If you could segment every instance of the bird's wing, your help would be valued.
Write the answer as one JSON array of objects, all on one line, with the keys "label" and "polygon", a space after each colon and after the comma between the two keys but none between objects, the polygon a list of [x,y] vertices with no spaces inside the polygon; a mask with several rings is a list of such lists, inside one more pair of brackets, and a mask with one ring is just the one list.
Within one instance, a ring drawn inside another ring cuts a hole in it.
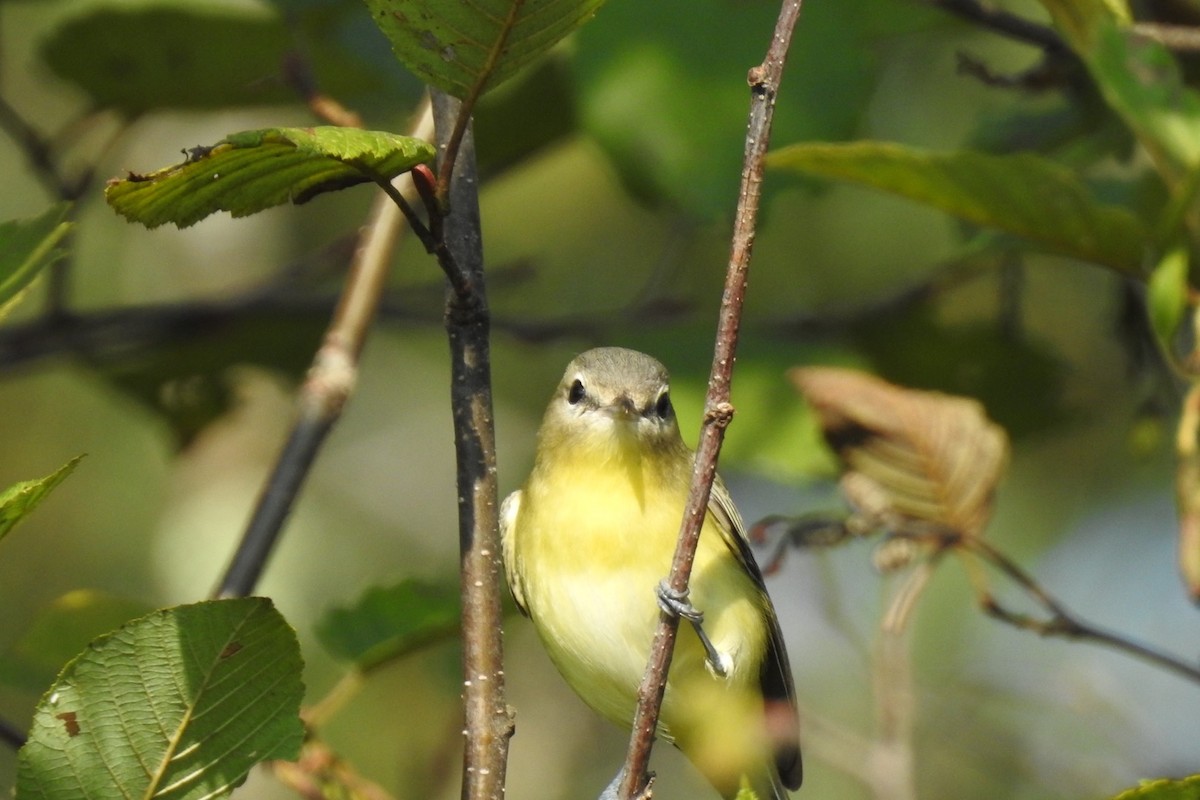
[{"label": "bird's wing", "polygon": [[499,529],[502,547],[502,556],[507,582],[516,605],[523,615],[529,616],[527,609],[519,571],[516,567],[515,558],[514,529],[522,498],[522,492],[518,490],[508,495],[501,505],[499,517]]},{"label": "bird's wing", "polygon": [[799,788],[802,778],[802,764],[799,747],[799,716],[793,677],[777,615],[766,590],[762,574],[752,554],[741,517],[721,479],[717,476],[713,485],[708,507],[727,545],[761,591],[769,629],[768,649],[761,668],[760,681],[770,728],[775,742],[775,763],[784,785],[791,789]]}]

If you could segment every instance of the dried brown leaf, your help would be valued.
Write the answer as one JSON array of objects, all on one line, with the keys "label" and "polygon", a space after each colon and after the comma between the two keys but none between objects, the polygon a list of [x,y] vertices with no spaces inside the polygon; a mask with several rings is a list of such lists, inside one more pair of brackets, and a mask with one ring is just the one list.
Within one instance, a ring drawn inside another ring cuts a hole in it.
[{"label": "dried brown leaf", "polygon": [[827,442],[843,462],[847,479],[842,485],[871,487],[870,505],[877,506],[880,491],[889,502],[891,511],[904,517],[938,525],[967,536],[980,536],[990,516],[994,493],[1008,461],[1008,441],[1004,430],[987,418],[983,408],[976,400],[935,392],[905,389],[860,371],[829,367],[810,367],[793,369],[788,375],[816,413]]}]

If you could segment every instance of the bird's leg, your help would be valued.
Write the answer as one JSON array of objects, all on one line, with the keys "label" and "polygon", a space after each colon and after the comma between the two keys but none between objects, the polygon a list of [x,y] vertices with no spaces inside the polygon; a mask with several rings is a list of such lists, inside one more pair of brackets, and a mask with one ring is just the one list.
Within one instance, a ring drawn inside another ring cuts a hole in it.
[{"label": "bird's leg", "polygon": [[706,659],[710,670],[719,677],[725,678],[728,672],[725,662],[702,627],[704,614],[689,603],[686,592],[675,592],[664,579],[657,586],[657,595],[659,607],[666,613],[690,622],[706,652]]}]

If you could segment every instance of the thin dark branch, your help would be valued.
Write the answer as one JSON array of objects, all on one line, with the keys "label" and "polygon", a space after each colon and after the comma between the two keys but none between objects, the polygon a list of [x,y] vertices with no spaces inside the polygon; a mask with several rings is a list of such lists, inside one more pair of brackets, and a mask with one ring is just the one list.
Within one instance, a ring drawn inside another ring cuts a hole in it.
[{"label": "thin dark branch", "polygon": [[0,742],[15,751],[23,747],[26,741],[25,734],[12,723],[6,719],[0,717]]},{"label": "thin dark branch", "polygon": [[1189,663],[1151,647],[1091,624],[1074,615],[1052,596],[1028,573],[1012,560],[982,539],[967,536],[959,542],[959,546],[982,557],[1021,587],[1024,592],[1048,613],[1048,618],[1040,619],[1006,609],[987,592],[979,597],[982,609],[992,617],[1043,636],[1057,636],[1072,639],[1088,640],[1109,646],[1162,667],[1192,681],[1200,683],[1200,664]]},{"label": "thin dark branch", "polygon": [[[730,387],[755,232],[766,154],[769,144],[773,112],[792,35],[801,10],[801,0],[784,0],[764,62],[748,71],[751,98],[741,183],[700,439],[691,487],[667,584],[679,596],[686,596],[695,552],[707,508],[725,429],[731,420]],[[618,796],[627,800],[643,795],[649,781],[648,766],[676,636],[678,619],[665,613],[660,618],[648,665],[638,692],[638,705]]]},{"label": "thin dark branch", "polygon": [[[396,207],[386,194],[377,199],[345,282],[343,295],[299,394],[297,420],[262,492],[243,537],[215,593],[219,597],[241,597],[253,592],[319,449],[341,414],[356,382],[359,357],[383,296],[399,226]],[[398,179],[412,187],[406,175]]]},{"label": "thin dark branch", "polygon": [[[462,130],[454,179],[449,186],[449,213],[444,219],[445,244],[463,282],[458,286],[449,270],[445,306],[445,323],[451,355],[451,408],[455,433],[462,603],[464,739],[462,800],[504,800],[508,747],[515,726],[505,698],[502,638],[502,591],[495,447],[490,362],[490,318],[485,288],[482,238],[478,201],[478,182],[473,137],[466,104],[435,90],[433,100],[436,139],[443,159],[451,157],[440,147]],[[439,174],[448,174],[446,163],[440,163]]]},{"label": "thin dark branch", "polygon": [[68,181],[59,171],[54,161],[52,142],[24,119],[6,99],[0,96],[0,129],[4,130],[22,150],[26,160],[37,177],[56,198],[72,200],[78,196],[77,182]]},{"label": "thin dark branch", "polygon": [[1033,22],[1005,10],[973,0],[928,0],[935,6],[976,25],[1015,40],[1039,47],[1048,53],[1055,55],[1068,53],[1069,49],[1061,37],[1053,28]]}]

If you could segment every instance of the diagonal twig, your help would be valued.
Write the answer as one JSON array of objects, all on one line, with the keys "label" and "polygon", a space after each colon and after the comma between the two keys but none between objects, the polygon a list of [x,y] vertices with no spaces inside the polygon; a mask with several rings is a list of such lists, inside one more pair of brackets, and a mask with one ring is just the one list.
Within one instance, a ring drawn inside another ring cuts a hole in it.
[{"label": "diagonal twig", "polygon": [[[326,436],[338,420],[356,381],[358,359],[383,295],[401,219],[400,211],[384,193],[376,201],[349,271],[342,297],[298,397],[297,420],[264,488],[243,537],[214,595],[218,597],[235,597],[248,595],[258,582],[298,493]],[[414,135],[428,139],[432,128],[429,114],[424,114]],[[411,187],[407,174],[397,179]]]},{"label": "diagonal twig", "polygon": [[[751,99],[742,175],[726,281],[723,295],[699,446],[696,455],[692,482],[668,582],[671,589],[685,597],[694,556],[711,491],[724,432],[734,412],[728,400],[761,192],[765,156],[768,148],[775,103],[792,34],[801,9],[801,0],[784,0],[765,60],[748,71]],[[664,613],[660,618],[647,668],[638,692],[638,704],[618,797],[626,800],[643,795],[648,783],[648,765],[679,620]]]}]

